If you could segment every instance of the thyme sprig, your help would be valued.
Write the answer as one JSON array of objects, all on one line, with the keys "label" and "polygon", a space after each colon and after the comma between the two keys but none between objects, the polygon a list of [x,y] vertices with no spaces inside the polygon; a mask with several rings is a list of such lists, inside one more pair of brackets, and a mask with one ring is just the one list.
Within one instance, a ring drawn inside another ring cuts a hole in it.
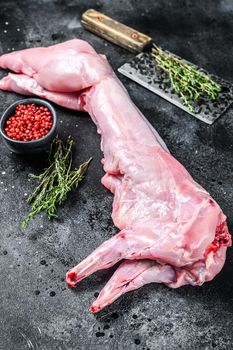
[{"label": "thyme sprig", "polygon": [[57,211],[57,207],[61,205],[66,200],[69,193],[72,189],[76,188],[83,179],[86,171],[92,159],[91,158],[82,164],[77,169],[71,170],[72,164],[72,155],[73,139],[69,136],[65,145],[59,138],[55,138],[50,148],[49,157],[50,165],[39,175],[29,174],[30,177],[39,181],[38,185],[28,198],[28,202],[31,206],[30,210],[25,219],[21,223],[21,228],[26,228],[28,225],[30,220],[34,219],[35,215],[44,210],[47,214],[49,219],[58,218]]},{"label": "thyme sprig", "polygon": [[206,95],[213,101],[217,98],[218,94],[221,90],[221,85],[216,82],[208,75],[198,70],[194,65],[186,63],[176,56],[169,53],[154,45],[152,51],[152,55],[156,62],[157,62],[157,66],[167,73],[169,78],[172,90],[182,99],[183,105],[187,107],[190,112],[195,112],[194,106],[201,96],[202,95]]}]

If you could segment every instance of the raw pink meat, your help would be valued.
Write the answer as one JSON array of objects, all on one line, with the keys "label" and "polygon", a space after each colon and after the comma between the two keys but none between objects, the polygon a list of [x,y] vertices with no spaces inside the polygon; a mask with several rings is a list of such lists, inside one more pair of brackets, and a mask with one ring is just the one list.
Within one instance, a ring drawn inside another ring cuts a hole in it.
[{"label": "raw pink meat", "polygon": [[78,110],[83,111],[80,98],[80,92],[55,92],[47,90],[40,86],[34,78],[23,74],[14,74],[10,73],[0,81],[0,89],[8,91],[13,91],[25,95],[36,95],[42,98],[45,98],[58,104],[69,109]]},{"label": "raw pink meat", "polygon": [[115,225],[121,230],[118,234],[105,242],[84,260],[67,273],[67,282],[70,287],[75,287],[77,283],[97,270],[108,268],[124,258],[125,260],[118,268],[91,307],[91,312],[97,312],[126,292],[133,290],[152,282],[163,283],[174,288],[187,284],[198,285],[210,280],[221,270],[224,265],[227,247],[231,245],[231,239],[226,224],[226,218],[219,206],[201,186],[196,183],[182,165],[171,156],[166,146],[158,134],[132,102],[125,89],[115,75],[104,56],[97,54],[89,44],[80,40],[73,40],[46,48],[29,49],[0,56],[0,67],[9,69],[21,74],[10,74],[0,81],[0,89],[10,90],[24,94],[34,94],[48,99],[68,108],[87,111],[91,116],[97,127],[97,131],[101,134],[101,146],[104,156],[102,163],[106,173],[101,182],[114,194],[112,218]]}]

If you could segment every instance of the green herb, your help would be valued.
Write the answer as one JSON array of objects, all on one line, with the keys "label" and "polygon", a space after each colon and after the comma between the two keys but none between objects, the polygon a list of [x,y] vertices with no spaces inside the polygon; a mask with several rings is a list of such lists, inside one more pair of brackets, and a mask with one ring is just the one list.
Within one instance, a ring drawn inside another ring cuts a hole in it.
[{"label": "green herb", "polygon": [[73,140],[69,136],[65,145],[60,139],[56,138],[51,145],[49,156],[50,164],[41,175],[37,176],[33,174],[29,174],[30,177],[39,181],[39,185],[35,189],[33,193],[29,197],[27,202],[31,204],[31,208],[26,218],[21,223],[21,228],[26,228],[30,220],[34,218],[36,214],[37,214],[44,210],[47,214],[49,219],[58,218],[57,213],[57,207],[63,203],[66,200],[69,193],[72,189],[76,188],[83,179],[86,171],[92,159],[92,158],[81,164],[79,168],[71,170],[72,162],[72,152]]},{"label": "green herb", "polygon": [[214,81],[211,77],[200,71],[194,66],[186,63],[176,56],[169,53],[154,45],[152,50],[152,54],[158,66],[168,74],[171,86],[173,91],[182,99],[183,105],[187,107],[190,112],[195,112],[194,105],[199,99],[201,95],[207,95],[211,100],[215,100],[221,90],[221,85]]}]

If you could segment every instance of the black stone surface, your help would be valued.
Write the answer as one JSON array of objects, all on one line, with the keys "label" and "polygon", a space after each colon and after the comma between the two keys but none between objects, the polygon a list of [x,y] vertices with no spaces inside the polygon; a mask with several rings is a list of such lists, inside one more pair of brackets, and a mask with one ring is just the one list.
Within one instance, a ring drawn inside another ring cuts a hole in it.
[{"label": "black stone surface", "polygon": [[[75,165],[94,155],[86,180],[80,189],[71,195],[68,201],[60,211],[60,221],[49,222],[44,216],[37,218],[26,232],[20,229],[19,224],[28,209],[26,198],[34,185],[26,178],[29,172],[39,172],[44,166],[44,156],[34,159],[13,155],[0,143],[0,162],[0,346],[0,350],[17,350],[36,349],[43,350],[142,349],[146,350],[163,349],[232,349],[233,335],[233,275],[232,271],[233,253],[229,248],[226,264],[220,274],[211,282],[199,287],[185,287],[175,290],[171,290],[162,285],[149,285],[125,296],[97,315],[90,314],[87,309],[115,269],[100,272],[83,281],[76,290],[68,290],[64,281],[66,271],[92,251],[97,246],[116,232],[110,217],[112,197],[99,183],[103,172],[100,162],[99,139],[94,125],[86,115],[56,107],[59,120],[59,135],[63,138],[72,133],[76,141]],[[44,46],[77,37],[87,40],[100,52],[105,53],[115,69],[131,57],[130,53],[83,30],[80,23],[81,13],[91,7],[102,11],[154,37],[156,43],[171,51],[228,80],[233,81],[232,59],[233,55],[233,0],[212,0],[198,1],[170,0],[120,1],[60,0],[6,1],[0,0],[0,49],[2,53],[27,47]],[[208,126],[124,77],[120,76],[134,101],[162,136],[174,156],[183,163],[197,181],[204,186],[219,203],[228,217],[229,229],[233,230],[233,179],[233,117],[232,108],[212,126]],[[0,112],[21,96],[15,94],[0,92]]]}]

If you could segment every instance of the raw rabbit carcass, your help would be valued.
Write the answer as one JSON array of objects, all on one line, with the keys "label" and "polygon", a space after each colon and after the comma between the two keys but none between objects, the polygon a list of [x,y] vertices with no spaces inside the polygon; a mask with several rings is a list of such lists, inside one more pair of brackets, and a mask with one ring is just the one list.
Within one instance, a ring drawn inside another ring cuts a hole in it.
[{"label": "raw rabbit carcass", "polygon": [[163,283],[174,288],[187,284],[198,285],[210,280],[222,269],[225,261],[227,247],[231,245],[231,240],[226,223],[226,218],[219,206],[201,186],[196,183],[182,165],[175,160],[158,134],[132,102],[125,89],[117,78],[103,55],[98,55],[88,43],[80,40],[73,40],[46,48],[32,48],[0,56],[0,67],[14,71],[0,81],[0,89],[14,91],[23,94],[34,94],[52,101],[67,108],[88,112],[96,125],[98,133],[101,134],[101,146],[104,156],[102,163],[106,173],[101,183],[114,194],[112,218],[114,223],[120,230],[118,234],[105,242],[84,260],[67,273],[67,282],[70,287],[75,287],[77,283],[97,270],[105,269],[124,259],[91,307],[91,312],[97,312],[126,292],[133,290],[152,282]]}]

